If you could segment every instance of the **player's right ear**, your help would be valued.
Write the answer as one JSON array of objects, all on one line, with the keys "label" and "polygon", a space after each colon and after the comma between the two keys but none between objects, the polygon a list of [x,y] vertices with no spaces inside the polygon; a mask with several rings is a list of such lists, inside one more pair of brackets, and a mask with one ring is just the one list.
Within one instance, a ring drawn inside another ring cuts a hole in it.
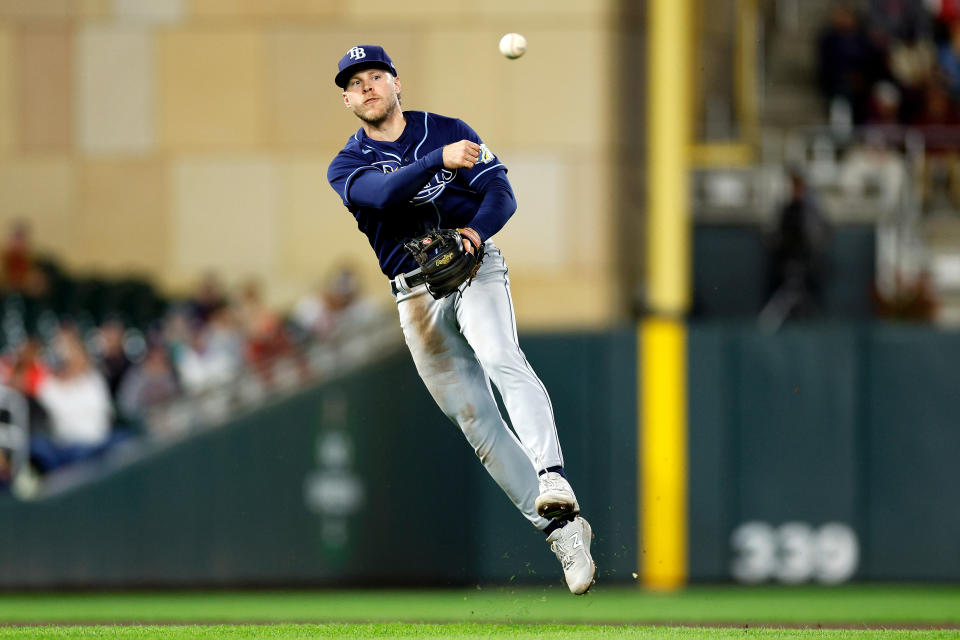
[{"label": "player's right ear", "polygon": [[343,92],[342,95],[345,107],[349,109],[350,108],[350,104],[348,94],[345,92]]}]

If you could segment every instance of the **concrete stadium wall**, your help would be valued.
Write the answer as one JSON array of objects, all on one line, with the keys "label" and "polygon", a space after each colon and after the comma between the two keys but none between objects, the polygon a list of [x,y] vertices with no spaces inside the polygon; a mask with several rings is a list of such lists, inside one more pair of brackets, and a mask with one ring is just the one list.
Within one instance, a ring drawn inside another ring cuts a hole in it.
[{"label": "concrete stadium wall", "polygon": [[[219,270],[230,283],[251,275],[264,281],[271,302],[286,304],[343,261],[357,265],[369,289],[386,290],[371,249],[325,180],[326,166],[359,123],[343,106],[332,80],[337,61],[351,45],[379,42],[392,54],[404,86],[404,108],[429,110],[464,118],[508,165],[519,203],[517,216],[497,239],[511,263],[519,321],[527,325],[600,325],[617,314],[613,211],[613,75],[617,1],[461,2],[353,2],[346,0],[0,0],[0,226],[18,217],[31,220],[39,249],[61,256],[72,268],[105,272],[145,271],[174,291],[189,287],[209,268]],[[508,62],[497,51],[499,36],[508,31],[524,32],[531,46],[523,59]]]}]

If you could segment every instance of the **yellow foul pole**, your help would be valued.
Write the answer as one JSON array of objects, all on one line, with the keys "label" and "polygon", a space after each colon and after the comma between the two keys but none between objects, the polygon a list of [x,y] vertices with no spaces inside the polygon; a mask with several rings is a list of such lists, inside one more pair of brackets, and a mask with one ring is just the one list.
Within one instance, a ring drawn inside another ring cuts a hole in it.
[{"label": "yellow foul pole", "polygon": [[690,301],[690,220],[688,186],[691,140],[691,108],[692,0],[648,0],[647,103],[647,204],[646,281],[648,317],[641,321],[638,331],[639,364],[639,466],[640,502],[639,561],[644,586],[655,589],[672,589],[683,585],[687,577],[687,461],[686,328],[684,319]]}]

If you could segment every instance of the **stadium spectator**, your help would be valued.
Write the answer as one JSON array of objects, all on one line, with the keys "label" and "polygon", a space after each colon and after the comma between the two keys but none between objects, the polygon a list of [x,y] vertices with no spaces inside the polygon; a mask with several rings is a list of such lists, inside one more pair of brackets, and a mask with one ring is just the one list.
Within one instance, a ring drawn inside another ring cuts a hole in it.
[{"label": "stadium spectator", "polygon": [[900,121],[901,95],[899,90],[891,81],[879,81],[872,86],[866,124],[873,126],[896,126]]},{"label": "stadium spectator", "polygon": [[0,490],[5,490],[9,487],[13,480],[12,471],[12,463],[6,450],[0,449]]},{"label": "stadium spectator", "polygon": [[954,99],[960,97],[960,20],[949,25],[949,38],[941,44],[938,53],[938,62],[941,75],[946,88]]},{"label": "stadium spectator", "polygon": [[878,290],[874,291],[874,303],[879,317],[890,319],[913,321],[928,323],[933,321],[938,305],[930,272],[923,269],[915,278],[908,278],[898,272],[895,277],[893,291],[885,295]]},{"label": "stadium spectator", "polygon": [[822,295],[830,228],[808,186],[805,178],[798,170],[791,172],[790,179],[791,191],[789,199],[780,210],[776,227],[766,240],[770,255],[770,267],[768,284],[769,296],[768,301],[761,313],[761,320],[768,323],[778,325],[788,318],[802,317],[814,314],[822,307]]},{"label": "stadium spectator", "polygon": [[232,362],[234,367],[238,369],[242,367],[246,346],[247,336],[245,336],[237,320],[235,311],[232,306],[224,306],[212,314],[207,325],[209,346],[212,350],[222,354]]},{"label": "stadium spectator", "polygon": [[12,351],[12,356],[4,359],[2,368],[3,374],[3,383],[13,388],[28,397],[36,397],[38,389],[48,374],[47,368],[41,357],[42,349],[42,343],[36,338],[31,336]]},{"label": "stadium spectator", "polygon": [[882,32],[889,38],[899,38],[909,33],[916,34],[920,37],[926,37],[930,35],[932,29],[930,12],[926,4],[927,0],[869,0],[868,9],[868,21],[872,29]]},{"label": "stadium spectator", "polygon": [[836,4],[831,11],[829,23],[820,36],[818,42],[818,79],[821,92],[830,110],[837,111],[836,103],[846,104],[852,114],[853,122],[859,124],[866,120],[871,88],[875,81],[885,76],[885,52],[881,44],[872,39],[855,13],[843,4]]},{"label": "stadium spectator", "polygon": [[24,341],[2,360],[2,382],[23,395],[27,401],[28,407],[28,423],[31,431],[43,430],[48,428],[48,414],[38,400],[38,390],[49,374],[49,370],[42,356],[43,350],[43,345],[36,337],[30,337]]},{"label": "stadium spectator", "polygon": [[177,398],[180,390],[175,372],[166,347],[160,340],[152,340],[143,361],[132,367],[120,384],[117,397],[117,403],[119,410],[124,417],[134,420],[142,420],[150,408]]},{"label": "stadium spectator", "polygon": [[928,86],[933,80],[936,61],[936,51],[931,39],[922,36],[917,28],[906,28],[901,35],[892,42],[888,58],[888,63],[892,77],[899,87],[901,96],[899,120],[906,123],[915,123],[920,120],[925,109],[924,105]]},{"label": "stadium spectator", "polygon": [[955,21],[960,20],[960,0],[933,0],[927,4],[937,21],[942,24],[948,24]]},{"label": "stadium spectator", "polygon": [[99,328],[97,338],[97,344],[98,350],[97,354],[99,367],[106,379],[111,397],[116,401],[118,390],[124,377],[131,366],[131,362],[125,352],[124,345],[124,324],[119,320],[114,318],[103,322]]},{"label": "stadium spectator", "polygon": [[[951,126],[960,124],[960,118],[948,92],[940,82],[931,81],[926,85],[923,106],[923,110],[916,124],[923,126]],[[936,138],[928,138],[927,143],[927,150],[939,150],[940,146]]]},{"label": "stadium spectator", "polygon": [[7,243],[2,252],[3,286],[6,291],[22,296],[29,301],[37,301],[41,299],[47,294],[49,287],[47,273],[37,265],[31,244],[29,224],[24,221],[15,221],[11,227]]},{"label": "stadium spectator", "polygon": [[290,342],[284,328],[281,316],[264,303],[260,285],[257,281],[250,279],[242,285],[240,297],[236,304],[237,317],[247,341],[246,354],[247,360],[256,370],[266,373],[266,368],[273,359],[289,350]]},{"label": "stadium spectator", "polygon": [[178,305],[170,310],[163,320],[161,327],[162,338],[168,349],[174,364],[178,365],[184,353],[189,349],[195,327],[200,324],[200,320],[192,321],[188,305]]},{"label": "stadium spectator", "polygon": [[223,339],[223,335],[218,335],[216,328],[201,324],[197,320],[191,330],[190,343],[183,350],[176,363],[177,371],[184,390],[190,394],[198,394],[224,385],[236,379],[242,368],[242,360],[237,354],[231,340]]},{"label": "stadium spectator", "polygon": [[876,209],[878,218],[897,214],[902,205],[908,181],[906,164],[901,154],[891,149],[880,132],[871,130],[867,135],[863,143],[850,148],[840,165],[838,183],[845,194],[859,201],[869,200]]},{"label": "stadium spectator", "polygon": [[361,295],[359,279],[354,271],[348,267],[342,267],[335,272],[324,285],[320,285],[299,299],[291,314],[291,321],[302,333],[322,339],[328,339],[334,336],[344,327],[358,327],[370,321],[377,313],[376,307],[370,299]]},{"label": "stadium spectator", "polygon": [[112,443],[111,433],[113,412],[108,388],[105,380],[92,364],[77,330],[71,327],[60,328],[51,345],[51,374],[44,379],[37,390],[37,398],[50,416],[50,434],[32,433],[30,438],[31,462],[44,474],[63,465],[99,454]]},{"label": "stadium spectator", "polygon": [[228,305],[228,299],[222,281],[214,271],[209,271],[202,278],[194,294],[188,302],[188,306],[192,315],[204,323],[208,322],[212,314]]},{"label": "stadium spectator", "polygon": [[23,292],[27,287],[33,268],[33,257],[30,242],[30,233],[28,224],[23,221],[16,221],[11,226],[7,243],[3,251],[3,275],[5,288],[13,292]]}]

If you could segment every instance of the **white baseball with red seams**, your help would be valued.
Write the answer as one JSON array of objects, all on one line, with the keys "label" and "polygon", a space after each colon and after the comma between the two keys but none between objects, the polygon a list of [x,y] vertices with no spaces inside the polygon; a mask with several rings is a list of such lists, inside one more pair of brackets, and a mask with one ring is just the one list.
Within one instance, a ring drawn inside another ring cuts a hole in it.
[{"label": "white baseball with red seams", "polygon": [[518,33],[507,33],[501,39],[499,43],[499,49],[502,55],[510,59],[515,59],[523,55],[527,48],[527,42],[524,36]]}]

